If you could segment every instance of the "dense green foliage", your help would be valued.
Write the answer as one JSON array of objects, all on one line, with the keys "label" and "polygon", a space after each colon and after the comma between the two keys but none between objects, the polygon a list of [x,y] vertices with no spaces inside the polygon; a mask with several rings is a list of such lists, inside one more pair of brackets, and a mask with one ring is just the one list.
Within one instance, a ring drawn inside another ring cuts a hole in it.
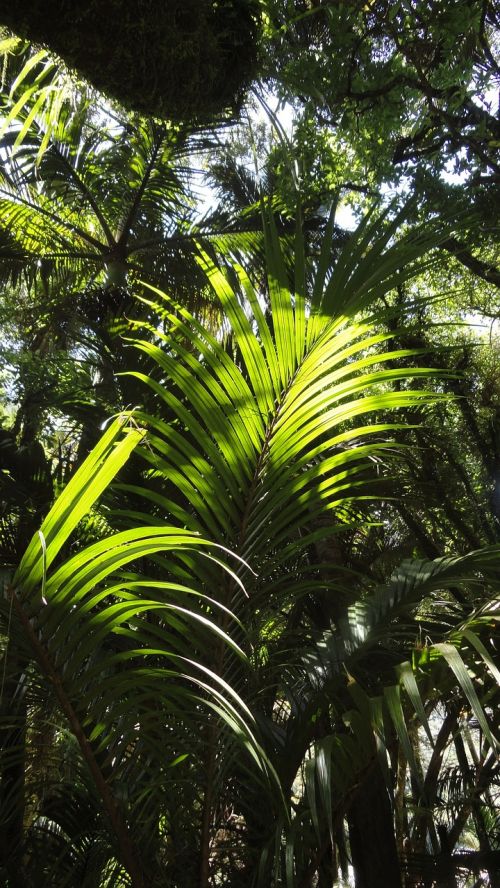
[{"label": "dense green foliage", "polygon": [[443,169],[450,160],[455,160],[457,167],[477,177],[498,172],[498,150],[499,126],[494,110],[495,96],[487,94],[499,69],[494,57],[498,36],[494,28],[498,24],[493,3],[468,0],[458,5],[448,0],[424,4],[407,0],[377,0],[369,3],[291,2],[268,2],[271,32],[276,46],[273,61],[277,62],[277,72],[269,66],[268,72],[293,101],[299,95],[320,118],[327,116],[343,137],[356,139],[356,153],[368,160],[369,168],[377,175],[390,173],[394,165],[421,161],[435,169]]},{"label": "dense green foliage", "polygon": [[369,193],[381,187],[412,186],[423,202],[426,210],[442,211],[449,202],[476,210],[476,223],[444,246],[478,275],[500,286],[495,228],[498,221],[498,190],[500,170],[500,126],[498,118],[498,35],[498,11],[490,0],[438,0],[425,4],[416,0],[381,0],[347,3],[324,0],[267,0],[270,51],[266,55],[265,75],[281,97],[293,104],[303,119],[297,130],[297,158],[308,170],[314,162],[314,188],[322,192],[339,187]]},{"label": "dense green foliage", "polygon": [[[497,131],[488,93],[497,75],[493,5],[469,0],[455,17],[451,4],[300,2],[261,2],[264,48],[253,93],[269,111],[268,85],[295,106],[292,133],[269,110],[270,125],[256,122],[218,129],[207,98],[203,129],[179,96],[179,123],[139,116],[69,79],[57,59],[17,37],[6,35],[0,154],[0,655],[0,881],[8,887],[265,888],[407,888],[425,885],[498,888],[499,695],[498,624],[500,541],[500,371],[493,190],[497,181]],[[154,71],[140,67],[139,102],[109,86],[109,95],[144,113],[148,94],[158,102]],[[211,186],[211,208],[199,213],[200,167]],[[85,55],[84,24],[75,21],[75,48]],[[358,221],[353,231],[341,227],[347,201]],[[485,336],[470,330],[471,315],[492,325]],[[128,53],[125,37],[113,26],[113,46]],[[98,34],[107,50],[110,19]],[[461,179],[446,179],[454,162]]]}]

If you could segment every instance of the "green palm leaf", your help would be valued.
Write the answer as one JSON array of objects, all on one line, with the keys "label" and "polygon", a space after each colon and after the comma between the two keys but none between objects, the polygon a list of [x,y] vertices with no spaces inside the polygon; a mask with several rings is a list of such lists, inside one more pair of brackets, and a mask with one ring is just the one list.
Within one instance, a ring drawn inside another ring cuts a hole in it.
[{"label": "green palm leaf", "polygon": [[[237,553],[243,561],[236,568],[250,597],[244,599],[233,581],[219,586],[219,602],[241,616],[249,636],[241,636],[221,611],[219,627],[238,638],[253,660],[257,657],[250,642],[274,624],[278,638],[294,604],[327,585],[334,597],[336,585],[318,579],[318,571],[329,568],[314,557],[315,545],[362,521],[362,504],[381,496],[379,469],[385,470],[403,449],[394,439],[400,427],[394,412],[428,405],[441,398],[424,385],[435,371],[397,366],[410,352],[390,348],[391,336],[377,328],[377,320],[353,321],[346,317],[395,284],[390,270],[397,266],[396,282],[402,276],[406,255],[412,262],[424,253],[423,241],[392,244],[383,252],[394,231],[380,235],[373,220],[355,235],[340,263],[345,265],[346,298],[338,275],[338,314],[327,313],[323,296],[336,272],[326,279],[324,256],[316,272],[324,284],[314,285],[315,269],[298,256],[293,290],[273,224],[269,220],[266,227],[268,287],[261,293],[238,264],[227,274],[203,252],[200,261],[227,320],[220,334],[204,328],[187,310],[153,287],[145,303],[162,318],[162,328],[146,341],[132,343],[149,359],[151,371],[132,374],[155,396],[159,407],[153,416],[139,410],[137,420],[149,430],[146,446],[137,447],[144,462],[142,483],[120,486],[134,502],[135,514],[140,514],[140,497],[148,501],[149,521],[176,521]],[[239,669],[216,640],[209,660],[218,664],[218,674],[235,682],[235,690],[250,703],[264,693],[260,681],[274,681],[272,670],[258,669],[254,679]],[[310,723],[303,731],[298,724],[293,740],[295,751],[288,745],[290,766],[280,770],[286,797],[289,792],[293,762],[300,763],[310,740]],[[279,770],[284,760],[275,727],[269,727],[265,747]],[[343,737],[334,743],[338,760],[356,760],[359,744]],[[368,761],[375,748],[369,721],[362,736],[362,762]],[[373,268],[367,243],[374,239],[386,265],[378,275]],[[262,862],[262,884],[266,884],[273,855],[271,838]],[[205,804],[215,807],[218,787],[207,786]],[[218,739],[213,736],[206,767],[217,758]],[[182,563],[188,576],[202,577],[190,560]],[[216,571],[205,571],[203,585],[216,583]],[[346,774],[345,761],[338,773]],[[345,662],[346,648],[339,654]]]},{"label": "green palm leaf", "polygon": [[[141,838],[132,825],[132,811],[140,802],[146,772],[154,794],[164,766],[165,752],[158,726],[166,720],[206,721],[209,711],[249,752],[259,770],[263,762],[251,712],[229,683],[201,660],[211,633],[242,662],[246,658],[239,646],[212,616],[222,610],[217,601],[177,581],[148,579],[135,568],[139,564],[147,565],[157,555],[184,553],[198,559],[205,549],[219,576],[225,573],[214,547],[191,532],[162,526],[123,531],[63,559],[64,548],[74,528],[119,471],[145,433],[133,426],[123,432],[129,417],[121,417],[114,421],[60,496],[31,543],[8,589],[1,615],[8,617],[9,647],[16,651],[13,663],[6,661],[6,675],[10,679],[17,662],[36,662],[36,681],[49,688],[77,741],[104,810],[120,860],[130,874],[134,885],[146,885],[148,865],[134,845]],[[127,782],[129,803],[125,807],[115,794],[122,780]],[[234,620],[229,610],[222,609],[225,624]]]},{"label": "green palm leaf", "polygon": [[[15,148],[19,148],[29,135],[31,127],[35,121],[43,122],[45,133],[38,151],[38,160],[40,160],[49,143],[52,133],[58,129],[66,118],[75,94],[75,83],[61,64],[44,49],[35,49],[26,41],[14,36],[5,36],[0,43],[0,55],[3,59],[4,69],[4,83],[10,83],[7,98],[7,111],[0,128],[0,138],[11,128],[16,128]],[[6,92],[4,84],[1,90]]]},{"label": "green palm leaf", "polygon": [[[391,337],[374,333],[372,326],[329,317],[306,316],[303,301],[296,300],[288,285],[277,241],[270,236],[268,249],[271,268],[269,279],[270,319],[266,319],[255,290],[240,269],[241,295],[236,293],[223,273],[204,255],[203,264],[232,329],[239,359],[228,354],[222,342],[202,328],[189,313],[164,296],[160,308],[169,333],[157,335],[157,342],[142,342],[137,346],[149,356],[168,385],[151,376],[135,373],[157,396],[167,414],[176,418],[168,424],[153,417],[149,422],[155,434],[140,452],[155,473],[162,473],[170,480],[165,489],[176,487],[184,496],[184,522],[225,541],[251,564],[256,552],[268,553],[274,565],[278,546],[282,554],[280,564],[297,556],[298,546],[290,543],[299,528],[302,535],[327,511],[369,496],[374,477],[362,481],[372,458],[389,454],[394,423],[359,424],[359,418],[385,415],[391,410],[422,406],[437,399],[436,394],[406,386],[410,378],[432,376],[432,371],[383,366],[409,352],[382,350],[378,347]],[[264,567],[260,554],[255,564],[260,575]],[[402,384],[396,393],[391,386],[395,380]],[[301,348],[297,345],[299,332],[303,339]],[[141,422],[149,419],[139,413]]]}]

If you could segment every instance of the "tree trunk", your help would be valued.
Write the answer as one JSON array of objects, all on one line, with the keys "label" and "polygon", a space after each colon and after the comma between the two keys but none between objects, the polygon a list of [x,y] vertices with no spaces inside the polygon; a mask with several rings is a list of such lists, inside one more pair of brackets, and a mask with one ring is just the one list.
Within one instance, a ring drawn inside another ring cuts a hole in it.
[{"label": "tree trunk", "polygon": [[348,813],[349,835],[356,888],[401,888],[401,875],[394,831],[393,819],[389,795],[378,764],[368,773],[359,788]]}]

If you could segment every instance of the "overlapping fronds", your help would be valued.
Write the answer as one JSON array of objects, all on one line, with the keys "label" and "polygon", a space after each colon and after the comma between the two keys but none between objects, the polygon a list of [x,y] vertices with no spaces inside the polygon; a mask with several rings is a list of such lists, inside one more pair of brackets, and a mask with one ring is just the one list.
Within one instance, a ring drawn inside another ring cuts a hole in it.
[{"label": "overlapping fronds", "polygon": [[[160,792],[164,770],[172,766],[182,750],[165,744],[167,725],[181,716],[185,724],[207,721],[207,705],[261,765],[250,711],[229,684],[203,662],[202,652],[211,633],[239,659],[245,660],[244,653],[217,622],[221,609],[215,589],[211,599],[164,573],[161,580],[148,576],[147,565],[156,554],[195,557],[205,549],[223,575],[224,570],[215,549],[193,533],[165,526],[137,528],[119,533],[72,554],[66,545],[72,532],[133,451],[145,433],[133,426],[123,432],[126,416],[112,424],[56,502],[31,543],[5,591],[2,607],[3,635],[7,635],[3,678],[5,694],[17,683],[46,687],[76,739],[103,810],[117,855],[135,885],[146,884],[147,861],[141,860],[134,842],[140,841],[141,827],[134,827],[134,817],[145,818],[152,799]],[[8,734],[17,731],[12,705],[16,692],[0,726]],[[14,814],[18,795],[11,790],[2,814],[8,823]],[[7,770],[14,768],[16,751],[22,755],[22,744],[10,743],[12,761],[4,763]],[[126,788],[127,804],[123,804],[121,785]],[[224,608],[226,622],[235,618]],[[143,797],[145,781],[149,783],[147,797]]]},{"label": "overlapping fronds", "polygon": [[[301,769],[304,792],[300,809],[301,825],[288,831],[287,884],[293,885],[305,842],[313,841],[304,824],[310,824],[320,845],[328,832],[333,843],[335,825],[362,774],[381,771],[389,794],[395,791],[390,769],[396,735],[402,760],[408,765],[422,811],[434,803],[444,779],[449,791],[449,775],[437,780],[446,742],[456,728],[459,711],[466,719],[474,719],[481,733],[481,764],[478,775],[463,770],[463,761],[454,784],[469,780],[467,793],[459,792],[453,804],[462,812],[487,791],[500,745],[497,716],[500,682],[495,643],[499,617],[498,603],[500,547],[496,545],[458,557],[404,562],[385,586],[366,590],[363,598],[348,608],[336,631],[330,631],[303,658],[303,675],[298,699],[302,699],[303,720],[323,718],[334,730],[311,745]],[[457,587],[468,594],[473,610],[462,623],[454,612],[454,629],[431,639],[419,630],[419,609],[424,601],[435,601],[434,608],[443,611],[454,604],[439,597]],[[415,737],[415,725],[422,725],[435,758],[428,775],[423,772]],[[300,761],[297,749],[305,735],[291,715],[286,730],[285,748],[290,759]],[[445,740],[436,737],[436,723],[431,731],[429,713],[437,706],[449,706],[449,718],[439,717],[437,723]],[[418,834],[421,812],[417,807],[414,830]],[[403,659],[405,652],[412,652],[411,661]]]},{"label": "overlapping fronds", "polygon": [[[151,466],[150,478],[166,477],[161,489],[145,493],[168,514],[173,508],[166,493],[177,487],[175,513],[188,526],[225,540],[246,561],[258,568],[259,581],[270,583],[266,568],[275,575],[316,540],[332,533],[336,518],[325,529],[317,521],[336,509],[341,522],[348,520],[342,507],[371,496],[375,476],[370,467],[389,458],[398,424],[386,419],[393,410],[426,405],[439,397],[423,386],[412,387],[410,379],[432,377],[432,371],[394,366],[409,351],[390,348],[390,333],[376,331],[371,323],[347,322],[344,312],[365,301],[368,285],[383,294],[391,284],[385,274],[371,274],[371,255],[365,271],[361,260],[347,302],[335,269],[324,291],[325,275],[320,266],[312,301],[307,291],[304,261],[298,252],[295,287],[291,289],[274,227],[268,227],[268,314],[262,298],[241,267],[236,267],[237,288],[205,254],[201,260],[227,320],[224,334],[232,346],[203,328],[187,311],[158,291],[148,305],[161,313],[165,332],[158,332],[156,341],[144,341],[138,346],[158,367],[152,376],[138,375],[158,396],[158,417],[139,417],[151,427],[147,448],[140,451]],[[387,268],[401,262],[406,250],[390,247]],[[348,257],[342,256],[340,264],[346,266],[359,251],[349,244]],[[336,293],[340,311],[327,311]],[[384,245],[376,241],[372,252],[382,254]]]},{"label": "overlapping fronds", "polygon": [[77,89],[75,81],[61,63],[45,49],[32,47],[28,41],[9,33],[4,28],[0,48],[0,55],[3,65],[2,92],[3,119],[0,129],[0,137],[10,130],[14,130],[15,138],[14,147],[18,149],[29,135],[30,129],[34,124],[43,126],[44,132],[38,150],[38,160],[42,157],[49,144],[53,132],[60,128],[62,123],[75,111]]},{"label": "overlapping fronds", "polygon": [[[426,406],[441,398],[425,383],[436,371],[404,366],[410,351],[391,347],[391,336],[371,319],[356,322],[352,316],[411,274],[432,240],[432,232],[393,241],[395,227],[372,218],[354,235],[332,270],[330,242],[333,218],[316,266],[307,268],[299,231],[292,282],[273,223],[266,221],[267,284],[261,291],[237,263],[226,274],[203,252],[200,259],[226,320],[219,333],[207,329],[183,307],[153,287],[143,299],[151,313],[160,314],[162,327],[134,346],[150,359],[151,371],[132,374],[158,399],[155,414],[137,413],[138,421],[148,429],[147,441],[137,449],[143,459],[142,482],[120,486],[130,499],[129,517],[176,522],[228,547],[243,559],[236,572],[243,579],[248,599],[233,579],[219,588],[220,602],[240,614],[249,635],[243,640],[255,666],[250,677],[214,649],[221,676],[230,675],[242,697],[256,701],[269,755],[275,763],[286,794],[311,741],[312,703],[289,697],[292,749],[272,714],[286,690],[287,676],[302,670],[306,650],[294,649],[293,621],[298,603],[319,593],[338,600],[337,611],[340,615],[349,598],[342,566],[321,557],[317,546],[363,521],[363,504],[384,495],[383,475],[390,476],[390,462],[400,456],[398,411]],[[211,787],[209,804],[216,808],[221,775],[229,782],[234,763],[217,769],[218,785]],[[251,796],[244,801],[232,794],[233,804],[251,823]],[[267,840],[273,843],[278,812],[267,819]],[[374,743],[371,729],[358,765],[361,769]],[[263,883],[269,878],[270,852],[261,865]],[[184,559],[178,575],[192,575],[193,563]],[[202,579],[208,587],[216,574],[208,569]],[[352,740],[356,749],[343,751],[355,760],[358,740]],[[335,743],[342,748],[352,742],[342,736]],[[217,741],[213,739],[212,760],[217,757]],[[223,616],[221,626],[230,629]]]},{"label": "overlapping fronds", "polygon": [[[413,351],[395,346],[376,312],[377,300],[416,272],[438,237],[437,226],[398,236],[402,216],[391,222],[372,213],[332,263],[333,213],[318,258],[306,262],[300,228],[296,236],[293,274],[271,217],[265,218],[266,281],[235,263],[222,269],[200,246],[199,264],[220,307],[221,327],[207,326],[175,299],[150,286],[142,297],[144,335],[130,341],[141,360],[126,378],[154,409],[136,409],[130,429],[120,438],[121,421],[112,425],[35,535],[7,591],[2,613],[18,655],[5,671],[13,701],[29,668],[32,708],[48,689],[75,738],[99,802],[105,836],[94,840],[100,868],[124,866],[134,885],[153,884],[157,875],[176,884],[180,853],[188,878],[207,887],[214,853],[231,880],[230,846],[236,842],[239,867],[260,886],[302,876],[325,841],[333,842],[354,785],[376,764],[388,776],[388,752],[396,737],[418,783],[411,728],[416,719],[429,731],[427,709],[438,670],[447,693],[461,693],[492,749],[496,741],[489,711],[496,668],[488,633],[493,611],[483,589],[494,585],[498,546],[457,559],[405,563],[386,584],[375,587],[341,562],[335,540],[367,521],[367,505],[377,499],[381,519],[395,460],[404,458],[405,446],[397,437],[420,412],[445,396],[431,387],[437,371],[409,365]],[[83,549],[69,545],[70,534],[133,451],[128,474],[117,486],[118,506],[108,517],[126,528]],[[441,623],[430,641],[418,635],[419,603],[439,594],[453,608],[459,590],[474,611]],[[86,836],[69,832],[60,852],[61,868],[74,853],[76,868],[86,857]],[[48,811],[41,811],[57,845],[65,825]],[[22,713],[8,725],[15,759]],[[177,816],[178,801],[188,791],[191,815]],[[148,868],[148,860],[162,861],[156,874]]]}]

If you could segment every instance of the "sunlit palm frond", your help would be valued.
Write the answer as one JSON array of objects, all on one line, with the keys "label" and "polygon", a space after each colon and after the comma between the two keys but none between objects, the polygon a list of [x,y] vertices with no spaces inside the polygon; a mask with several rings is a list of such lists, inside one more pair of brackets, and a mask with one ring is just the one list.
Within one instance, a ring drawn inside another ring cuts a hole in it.
[{"label": "sunlit palm frond", "polygon": [[[123,418],[112,424],[50,511],[5,590],[2,608],[3,633],[8,635],[4,673],[5,691],[23,679],[29,664],[34,663],[33,682],[51,695],[77,742],[81,756],[101,805],[116,854],[136,885],[145,884],[145,873],[152,866],[137,853],[142,823],[148,822],[148,806],[161,803],[162,772],[182,753],[173,741],[168,754],[165,747],[165,724],[180,718],[186,724],[203,724],[208,708],[260,764],[250,711],[227,682],[200,661],[197,651],[206,646],[205,634],[212,632],[242,661],[245,654],[211,616],[221,605],[175,579],[154,580],[137,569],[159,553],[196,559],[205,547],[209,557],[222,564],[214,548],[192,533],[163,526],[139,528],[108,537],[64,559],[62,553],[73,530],[130,455],[144,433],[132,426],[122,438]],[[23,756],[23,745],[10,744],[13,762],[6,761],[4,777],[14,768],[16,753]],[[1,726],[8,736],[15,730],[11,710],[7,710]],[[14,791],[3,811],[8,825],[17,796]],[[151,785],[148,805],[142,796],[145,779]],[[125,805],[119,787],[127,787]],[[226,609],[226,621],[234,619]]]}]

